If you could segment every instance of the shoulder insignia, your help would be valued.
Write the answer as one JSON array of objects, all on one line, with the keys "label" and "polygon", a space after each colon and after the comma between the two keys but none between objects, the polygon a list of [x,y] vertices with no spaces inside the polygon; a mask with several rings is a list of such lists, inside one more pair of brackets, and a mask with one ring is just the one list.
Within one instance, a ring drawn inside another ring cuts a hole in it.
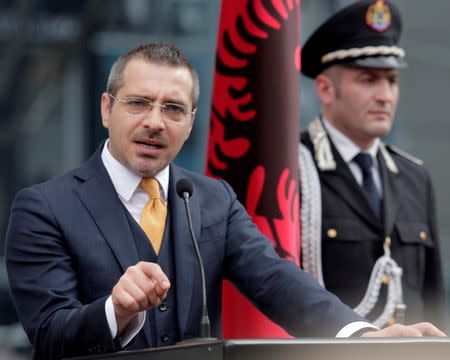
[{"label": "shoulder insignia", "polygon": [[392,152],[416,164],[416,165],[423,166],[423,160],[419,159],[399,148],[393,145],[389,144],[385,144],[386,147]]}]

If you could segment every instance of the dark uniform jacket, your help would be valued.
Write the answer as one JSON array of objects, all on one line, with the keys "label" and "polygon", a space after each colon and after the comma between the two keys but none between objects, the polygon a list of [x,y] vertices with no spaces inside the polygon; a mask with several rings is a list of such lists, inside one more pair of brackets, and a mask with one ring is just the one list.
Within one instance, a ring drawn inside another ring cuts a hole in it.
[{"label": "dark uniform jacket", "polygon": [[[436,222],[434,194],[429,174],[419,161],[389,146],[383,144],[383,150],[388,152],[389,160],[394,162],[397,168],[397,173],[387,166],[386,159],[379,151],[377,156],[383,190],[382,213],[381,220],[374,214],[362,189],[358,184],[349,168],[328,136],[336,166],[335,170],[318,170],[321,186],[322,208],[322,257],[323,275],[326,288],[337,295],[345,303],[353,307],[359,304],[365,293],[372,269],[376,261],[383,253],[383,243],[389,236],[392,257],[403,270],[402,282],[404,302],[407,306],[405,320],[407,324],[427,320],[441,327],[445,324],[444,309],[444,295],[438,236]],[[308,132],[303,132],[300,140],[311,152],[317,167],[313,143]]]}]

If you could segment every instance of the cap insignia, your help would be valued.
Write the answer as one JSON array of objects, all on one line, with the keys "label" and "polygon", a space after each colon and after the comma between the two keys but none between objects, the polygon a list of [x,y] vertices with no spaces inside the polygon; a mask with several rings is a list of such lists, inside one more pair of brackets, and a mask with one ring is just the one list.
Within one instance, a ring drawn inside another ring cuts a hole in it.
[{"label": "cap insignia", "polygon": [[370,5],[367,10],[366,15],[366,24],[371,28],[376,31],[380,32],[384,32],[391,24],[391,12],[389,6],[385,4],[384,0],[377,0],[376,3]]}]

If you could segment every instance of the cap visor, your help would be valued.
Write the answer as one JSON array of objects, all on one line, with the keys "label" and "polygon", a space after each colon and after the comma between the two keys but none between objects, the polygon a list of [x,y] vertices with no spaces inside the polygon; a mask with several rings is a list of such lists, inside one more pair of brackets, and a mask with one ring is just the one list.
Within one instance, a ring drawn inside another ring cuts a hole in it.
[{"label": "cap visor", "polygon": [[394,56],[378,56],[374,57],[368,57],[355,59],[346,63],[351,66],[364,67],[374,68],[391,69],[399,69],[407,67],[407,63],[404,59]]}]

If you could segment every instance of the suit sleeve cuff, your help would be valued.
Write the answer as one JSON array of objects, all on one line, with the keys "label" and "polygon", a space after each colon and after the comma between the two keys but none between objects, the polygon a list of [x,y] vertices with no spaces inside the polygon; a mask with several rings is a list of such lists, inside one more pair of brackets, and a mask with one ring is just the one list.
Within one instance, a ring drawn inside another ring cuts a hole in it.
[{"label": "suit sleeve cuff", "polygon": [[363,330],[367,329],[367,331],[380,330],[377,327],[367,322],[361,321],[356,321],[358,322],[353,322],[348,324],[341,329],[336,335],[336,338],[348,338],[353,336],[357,336],[357,333]]},{"label": "suit sleeve cuff", "polygon": [[112,301],[112,296],[109,296],[105,303],[105,311],[108,324],[112,338],[117,340],[121,348],[124,348],[137,334],[142,328],[145,321],[146,316],[146,312],[144,311],[137,314],[124,329],[121,334],[117,335],[117,325],[114,311],[114,307]]}]

